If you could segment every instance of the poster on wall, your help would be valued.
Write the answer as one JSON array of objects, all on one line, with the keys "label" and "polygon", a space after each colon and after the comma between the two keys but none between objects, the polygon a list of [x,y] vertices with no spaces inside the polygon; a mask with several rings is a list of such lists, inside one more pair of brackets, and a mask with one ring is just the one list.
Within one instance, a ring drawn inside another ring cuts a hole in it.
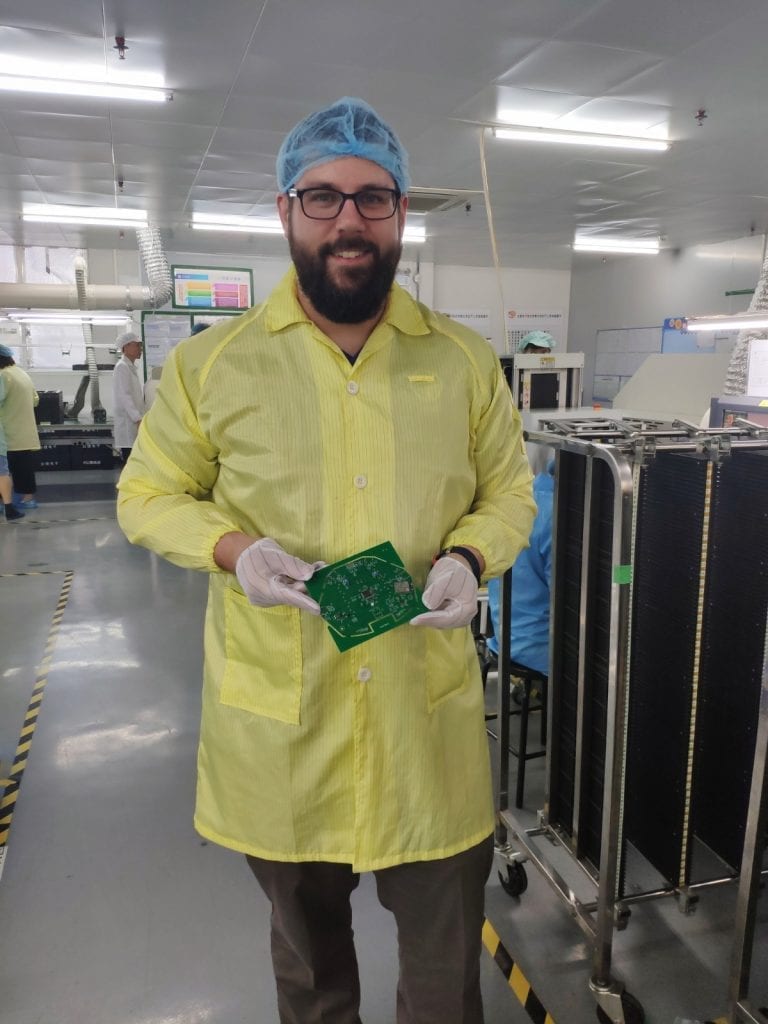
[{"label": "poster on wall", "polygon": [[143,313],[142,318],[142,326],[146,367],[159,367],[163,365],[169,353],[178,342],[190,336],[191,330],[191,320],[189,315],[181,314],[177,315],[164,313]]},{"label": "poster on wall", "polygon": [[171,269],[173,284],[173,295],[172,304],[175,309],[199,309],[245,310],[251,307],[253,292],[253,273],[250,269],[217,267],[198,267],[186,265],[173,265]]},{"label": "poster on wall", "polygon": [[662,353],[693,353],[716,352],[714,332],[707,332],[700,333],[684,330],[686,320],[682,317],[669,317],[664,320],[662,332]]},{"label": "poster on wall", "polygon": [[190,337],[195,328],[210,327],[224,320],[237,319],[239,314],[232,312],[177,313],[162,311],[149,312],[145,311],[142,315],[142,328],[146,368],[162,367],[170,351],[181,341]]},{"label": "poster on wall", "polygon": [[0,323],[0,342],[10,348],[20,350],[22,343],[22,329],[21,324],[10,321]]},{"label": "poster on wall", "polygon": [[506,330],[508,350],[513,355],[517,350],[520,341],[528,332],[536,330],[544,331],[552,335],[557,344],[557,348],[561,351],[565,348],[564,326],[565,322],[564,313],[559,311],[535,310],[523,309],[508,309],[506,313]]}]

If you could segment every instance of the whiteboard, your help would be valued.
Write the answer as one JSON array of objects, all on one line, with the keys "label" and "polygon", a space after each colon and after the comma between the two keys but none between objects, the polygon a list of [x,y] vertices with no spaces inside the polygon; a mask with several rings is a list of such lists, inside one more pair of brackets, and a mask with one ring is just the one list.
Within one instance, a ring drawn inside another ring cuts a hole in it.
[{"label": "whiteboard", "polygon": [[613,400],[618,391],[627,384],[650,354],[660,353],[662,344],[662,327],[657,326],[604,329],[596,331],[596,353],[593,382],[593,399],[598,402],[609,402]]},{"label": "whiteboard", "polygon": [[752,339],[749,344],[749,362],[746,394],[750,396],[764,398],[768,397],[768,339]]}]

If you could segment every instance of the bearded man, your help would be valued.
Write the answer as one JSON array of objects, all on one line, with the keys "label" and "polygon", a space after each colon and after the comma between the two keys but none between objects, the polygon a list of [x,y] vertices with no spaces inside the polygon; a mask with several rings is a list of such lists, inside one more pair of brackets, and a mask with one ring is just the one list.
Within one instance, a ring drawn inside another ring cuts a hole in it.
[{"label": "bearded man", "polygon": [[[243,854],[272,905],[272,957],[282,1024],[359,1024],[360,989],[351,923],[350,897],[362,871],[373,871],[380,900],[397,918],[400,971],[397,992],[398,1024],[480,1024],[483,1018],[479,973],[484,886],[492,863],[494,818],[481,680],[469,624],[476,613],[478,583],[507,569],[527,541],[535,509],[519,419],[494,350],[481,336],[418,303],[394,283],[407,209],[407,155],[391,128],[362,100],[344,98],[300,122],[286,137],[277,160],[278,208],[294,266],[263,304],[174,348],[119,485],[118,518],[128,537],[182,566],[210,573],[195,826],[204,837]],[[385,541],[391,541],[423,595],[424,611],[408,623],[340,654],[304,585],[318,568]]]}]

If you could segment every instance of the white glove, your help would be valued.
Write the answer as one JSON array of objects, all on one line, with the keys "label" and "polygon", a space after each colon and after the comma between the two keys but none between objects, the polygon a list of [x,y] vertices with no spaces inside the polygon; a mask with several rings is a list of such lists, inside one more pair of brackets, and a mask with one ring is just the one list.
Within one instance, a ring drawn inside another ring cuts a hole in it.
[{"label": "white glove", "polygon": [[241,553],[236,562],[235,573],[250,603],[262,607],[281,605],[291,605],[316,615],[320,615],[320,607],[307,593],[304,581],[310,579],[316,569],[322,566],[322,562],[308,563],[288,554],[272,538],[262,538],[252,544]]},{"label": "white glove", "polygon": [[450,629],[468,625],[477,613],[478,601],[478,584],[474,575],[470,569],[457,559],[445,556],[437,560],[428,575],[422,598],[424,604],[430,611],[419,615],[409,621],[411,625],[422,625],[442,629]]}]

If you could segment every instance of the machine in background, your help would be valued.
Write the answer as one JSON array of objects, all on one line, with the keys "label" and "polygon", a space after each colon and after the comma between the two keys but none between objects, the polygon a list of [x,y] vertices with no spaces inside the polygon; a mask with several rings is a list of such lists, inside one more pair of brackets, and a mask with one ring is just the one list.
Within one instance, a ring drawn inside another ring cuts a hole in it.
[{"label": "machine in background", "polygon": [[558,354],[551,353],[521,354],[501,357],[502,368],[512,391],[514,403],[521,412],[574,408],[582,404],[582,382],[584,363],[584,352]]}]

